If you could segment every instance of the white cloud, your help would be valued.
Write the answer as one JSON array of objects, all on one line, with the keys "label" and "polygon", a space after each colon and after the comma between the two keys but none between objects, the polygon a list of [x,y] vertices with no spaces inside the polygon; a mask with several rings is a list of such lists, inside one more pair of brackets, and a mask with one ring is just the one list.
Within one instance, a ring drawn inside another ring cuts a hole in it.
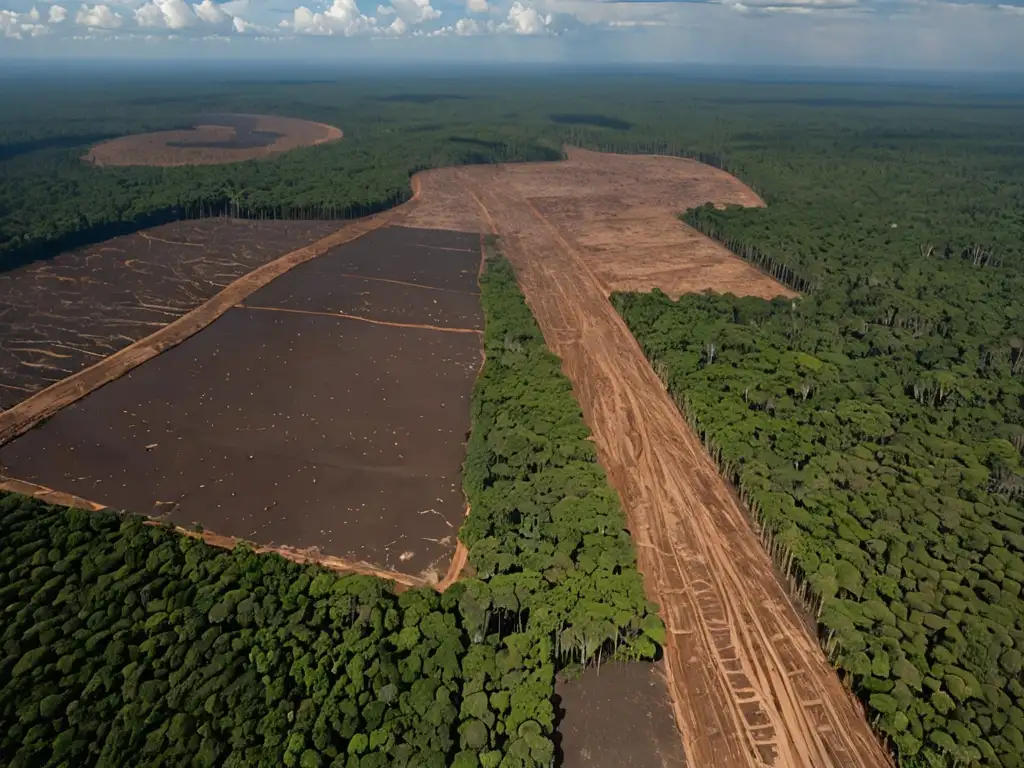
[{"label": "white cloud", "polygon": [[392,0],[392,5],[403,20],[409,24],[416,25],[426,21],[435,20],[441,16],[441,12],[431,6],[430,0]]},{"label": "white cloud", "polygon": [[222,6],[212,0],[203,0],[201,3],[193,5],[193,10],[196,16],[202,21],[206,23],[215,25],[228,23],[231,19],[231,15],[224,10]]},{"label": "white cloud", "polygon": [[175,30],[185,29],[194,25],[199,21],[192,8],[183,0],[152,0],[134,11],[135,20],[139,27],[148,28],[165,28]]},{"label": "white cloud", "polygon": [[123,17],[104,4],[98,4],[94,6],[82,5],[75,18],[75,23],[95,29],[118,29],[123,25],[124,21]]},{"label": "white cloud", "polygon": [[454,27],[454,33],[459,36],[472,36],[484,34],[491,30],[489,23],[483,24],[474,19],[464,18],[457,21]]},{"label": "white cloud", "polygon": [[395,36],[404,36],[408,30],[408,26],[404,20],[400,17],[396,17],[390,26],[385,31],[387,34]]},{"label": "white cloud", "polygon": [[549,32],[549,27],[553,20],[551,14],[543,15],[534,8],[525,6],[520,1],[516,0],[510,9],[505,22],[498,26],[499,31],[506,31],[522,35],[537,35]]},{"label": "white cloud", "polygon": [[666,22],[661,20],[612,20],[608,22],[608,26],[615,28],[659,27],[666,26]]},{"label": "white cloud", "polygon": [[53,24],[58,24],[62,23],[66,20],[68,13],[65,7],[58,5],[54,5],[49,8],[48,15],[48,23]]},{"label": "white cloud", "polygon": [[40,23],[41,16],[38,10],[33,7],[30,11],[23,13],[7,10],[0,10],[0,35],[5,38],[20,39],[27,37],[38,37],[50,34],[52,30],[45,25]]},{"label": "white cloud", "polygon": [[390,6],[378,5],[376,13],[378,17],[384,17],[394,15],[396,12],[394,8]]},{"label": "white cloud", "polygon": [[312,11],[304,6],[294,9],[292,22],[282,21],[280,27],[291,29],[298,34],[315,35],[337,35],[352,36],[373,31],[376,27],[376,19],[362,14],[354,0],[333,0],[332,6],[322,13]]},{"label": "white cloud", "polygon": [[1012,14],[1017,15],[1024,16],[1024,6],[1009,5],[1001,4],[997,6],[1001,11]]},{"label": "white cloud", "polygon": [[468,13],[485,13],[490,10],[490,6],[487,0],[467,0],[466,7]]},{"label": "white cloud", "polygon": [[265,35],[272,31],[264,27],[250,22],[244,19],[239,16],[235,16],[232,20],[232,27],[237,34],[248,35]]}]

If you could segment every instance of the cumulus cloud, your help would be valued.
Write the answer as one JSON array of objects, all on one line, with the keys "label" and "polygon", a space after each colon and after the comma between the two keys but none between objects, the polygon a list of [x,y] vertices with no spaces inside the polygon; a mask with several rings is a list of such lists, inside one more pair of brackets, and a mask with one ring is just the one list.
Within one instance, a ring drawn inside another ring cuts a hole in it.
[{"label": "cumulus cloud", "polygon": [[472,36],[484,34],[489,31],[491,31],[488,24],[484,24],[474,19],[464,18],[457,21],[453,29],[454,33],[459,36]]},{"label": "cumulus cloud", "polygon": [[59,5],[54,5],[49,8],[47,21],[51,24],[58,24],[63,23],[66,19],[68,14],[67,9]]},{"label": "cumulus cloud", "polygon": [[189,5],[183,0],[152,0],[134,11],[134,15],[137,25],[143,28],[164,28],[174,30],[179,30],[191,27],[198,23],[197,15]]},{"label": "cumulus cloud", "polygon": [[485,13],[490,10],[490,6],[487,0],[467,0],[466,7],[468,13]]},{"label": "cumulus cloud", "polygon": [[372,32],[376,27],[376,19],[362,14],[354,0],[333,0],[332,5],[324,12],[314,12],[304,6],[294,9],[292,21],[283,21],[280,27],[290,29],[298,34],[311,35],[336,35],[351,36]]},{"label": "cumulus cloud", "polygon": [[41,15],[35,7],[24,13],[7,10],[0,10],[0,35],[6,38],[21,39],[28,37],[38,37],[49,34],[53,31],[45,25],[40,23]]},{"label": "cumulus cloud", "polygon": [[394,15],[396,12],[394,8],[390,6],[378,5],[376,13],[378,17],[384,17]]},{"label": "cumulus cloud", "polygon": [[223,9],[222,6],[212,0],[203,0],[201,3],[193,5],[193,11],[198,18],[205,23],[215,25],[224,25],[231,21],[232,16]]},{"label": "cumulus cloud", "polygon": [[94,6],[82,5],[75,18],[76,24],[94,29],[119,29],[124,23],[124,18],[112,10],[108,4],[98,4]]},{"label": "cumulus cloud", "polygon": [[395,9],[400,17],[408,24],[416,25],[424,22],[438,19],[441,15],[441,12],[432,7],[430,0],[392,0],[392,5]]},{"label": "cumulus cloud", "polygon": [[500,31],[506,31],[522,35],[537,35],[547,33],[553,20],[550,14],[543,15],[534,8],[523,5],[520,0],[516,0],[511,7],[504,23],[498,26]]}]

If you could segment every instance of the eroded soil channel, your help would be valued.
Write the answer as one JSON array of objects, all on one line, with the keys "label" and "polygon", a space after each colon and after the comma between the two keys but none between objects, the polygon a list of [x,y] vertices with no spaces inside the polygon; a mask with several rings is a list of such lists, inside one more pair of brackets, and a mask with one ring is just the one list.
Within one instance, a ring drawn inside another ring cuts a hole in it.
[{"label": "eroded soil channel", "polygon": [[481,361],[482,316],[478,302],[479,235],[404,228],[383,228],[291,270],[187,340],[56,414],[47,422],[0,449],[0,473],[78,495],[96,502],[263,543],[312,549],[411,574],[445,573],[465,511],[460,478],[472,386]]}]

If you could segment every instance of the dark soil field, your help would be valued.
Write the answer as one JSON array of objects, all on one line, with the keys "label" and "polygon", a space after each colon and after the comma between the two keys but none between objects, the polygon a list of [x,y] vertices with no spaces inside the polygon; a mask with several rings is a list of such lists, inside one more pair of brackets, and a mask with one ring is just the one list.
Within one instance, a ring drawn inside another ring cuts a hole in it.
[{"label": "dark soil field", "polygon": [[84,159],[98,166],[169,166],[217,164],[238,162],[265,157],[301,147],[312,146],[341,139],[343,133],[336,127],[300,119],[268,115],[209,113],[196,116],[193,129],[164,131],[124,136],[100,143],[90,149]]},{"label": "dark soil field", "polygon": [[588,669],[579,680],[556,683],[556,705],[560,719],[556,741],[561,758],[559,768],[683,768],[686,764],[662,667],[658,664],[616,662]]},{"label": "dark soil field", "polygon": [[298,267],[284,279],[278,279],[250,296],[245,305],[253,308],[266,306],[295,310],[349,314],[380,321],[482,330],[483,322],[477,279],[480,255],[479,236],[432,230],[416,230],[416,242],[408,240],[409,229],[398,227],[382,228]]},{"label": "dark soil field", "polygon": [[[0,449],[0,473],[98,502],[265,544],[309,548],[411,574],[443,574],[455,548],[456,533],[465,513],[461,476],[471,391],[481,360],[480,314],[473,328],[461,328],[443,314],[449,301],[455,315],[466,314],[464,293],[408,287],[440,302],[434,308],[441,330],[378,323],[371,315],[341,316],[326,286],[350,282],[391,289],[392,283],[346,279],[340,270],[372,271],[369,261],[389,265],[388,278],[414,284],[418,275],[428,273],[435,282],[465,284],[464,273],[475,278],[479,262],[479,235],[382,229],[292,270],[249,298],[261,308],[235,307],[196,335],[58,413],[38,427]],[[298,312],[277,305],[269,288],[286,298],[313,296]],[[383,307],[371,294],[368,305]],[[407,323],[410,315],[393,314]]]},{"label": "dark soil field", "polygon": [[94,363],[180,317],[241,276],[283,254],[324,237],[338,227],[336,222],[243,221],[220,218],[172,223],[70,252],[0,274],[0,410],[6,409],[52,383]]}]

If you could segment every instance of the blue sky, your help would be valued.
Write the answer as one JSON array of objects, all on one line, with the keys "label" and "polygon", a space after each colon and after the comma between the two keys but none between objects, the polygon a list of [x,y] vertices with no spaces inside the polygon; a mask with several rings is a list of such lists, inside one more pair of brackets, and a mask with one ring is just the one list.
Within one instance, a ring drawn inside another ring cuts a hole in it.
[{"label": "blue sky", "polygon": [[608,64],[622,62],[739,64],[748,66],[809,65],[952,70],[1024,71],[1024,0],[989,0],[985,2],[922,0],[669,0],[659,2],[587,0],[92,0],[0,0],[0,58],[52,56],[73,57],[147,56],[171,59],[200,57],[341,58],[395,62],[435,59],[449,61],[548,61]]}]

